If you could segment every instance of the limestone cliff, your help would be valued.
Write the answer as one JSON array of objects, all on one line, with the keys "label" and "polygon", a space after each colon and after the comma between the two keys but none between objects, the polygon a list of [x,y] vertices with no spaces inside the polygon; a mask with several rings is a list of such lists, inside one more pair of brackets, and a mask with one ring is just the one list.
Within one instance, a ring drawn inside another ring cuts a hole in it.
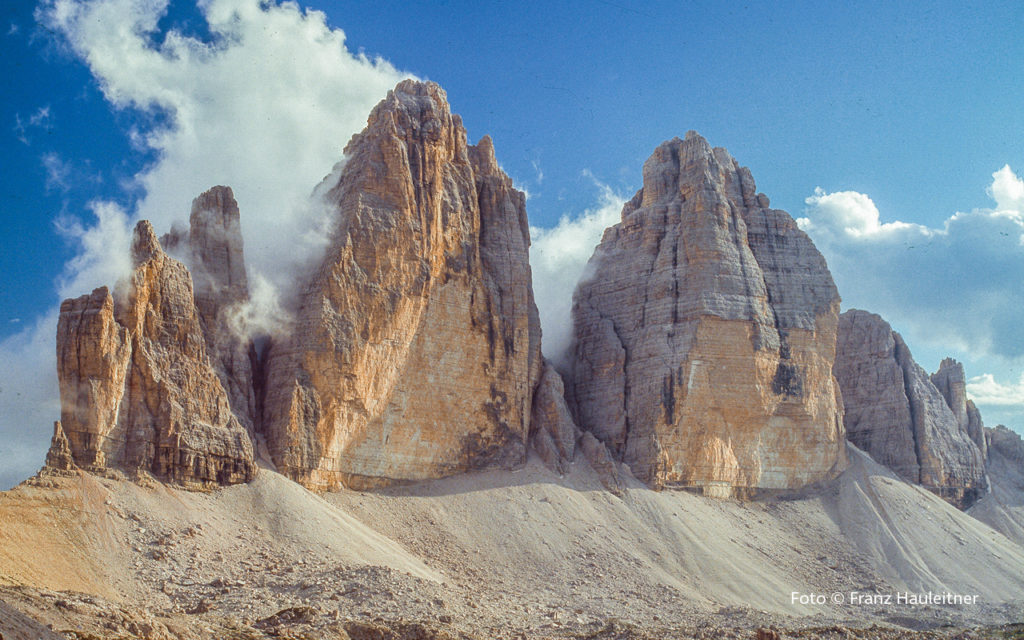
[{"label": "limestone cliff", "polygon": [[[908,481],[918,483],[959,507],[966,508],[986,490],[985,456],[969,434],[970,415],[964,390],[962,367],[956,372],[953,361],[944,361],[942,368],[931,378],[917,365],[902,338],[880,316],[859,310],[850,310],[840,316],[834,373],[842,390],[847,434],[851,442]],[[946,395],[932,382],[938,379]],[[954,410],[962,411],[963,420],[959,419]]]},{"label": "limestone cliff", "polygon": [[228,394],[233,413],[250,432],[254,433],[257,420],[256,399],[254,389],[252,344],[242,320],[242,308],[249,300],[248,278],[246,271],[239,208],[230,187],[216,186],[193,199],[188,230],[174,229],[160,239],[168,253],[179,256],[188,268],[193,281],[195,302],[211,362]]},{"label": "limestone cliff", "polygon": [[62,304],[58,324],[57,349],[62,411],[50,457],[66,465],[65,441],[75,465],[86,468],[115,467],[132,472],[141,470],[186,486],[245,482],[255,475],[252,446],[246,431],[231,412],[228,397],[208,357],[206,340],[194,297],[192,280],[185,266],[164,253],[149,223],[142,220],[135,229],[131,251],[134,271],[113,295],[104,287]]},{"label": "limestone cliff", "polygon": [[446,475],[486,466],[509,467],[523,462],[534,392],[541,370],[539,321],[532,296],[528,258],[529,236],[523,197],[497,165],[489,137],[470,147],[459,117],[450,113],[445,94],[436,84],[404,81],[372,111],[366,129],[351,140],[345,150],[347,160],[337,184],[325,191],[337,212],[337,226],[323,262],[304,286],[294,329],[269,349],[263,430],[277,469],[310,487],[363,486]]},{"label": "limestone cliff", "polygon": [[786,212],[770,209],[767,197],[756,192],[753,178],[723,149],[715,149],[693,132],[660,145],[643,167],[643,188],[624,206],[621,222],[607,230],[588,266],[588,277],[577,287],[573,307],[575,342],[571,375],[571,396],[580,427],[598,438],[641,479],[654,486],[692,487],[713,495],[749,494],[761,489],[793,489],[831,476],[846,465],[841,403],[832,373],[839,298],[823,257]]},{"label": "limestone cliff", "polygon": [[956,418],[960,430],[966,433],[979,449],[983,460],[987,458],[987,445],[984,425],[979,411],[972,400],[967,398],[965,373],[962,364],[951,358],[945,358],[940,364],[940,369],[930,376],[931,381],[941,393]]}]

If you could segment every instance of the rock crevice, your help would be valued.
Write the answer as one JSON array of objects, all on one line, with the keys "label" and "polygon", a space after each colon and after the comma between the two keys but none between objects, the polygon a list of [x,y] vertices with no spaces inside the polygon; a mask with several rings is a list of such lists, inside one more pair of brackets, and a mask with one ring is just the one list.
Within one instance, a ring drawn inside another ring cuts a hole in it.
[{"label": "rock crevice", "polygon": [[842,411],[831,372],[839,298],[822,256],[786,212],[769,209],[767,197],[756,193],[752,177],[724,149],[712,149],[702,137],[690,131],[685,140],[674,139],[661,145],[644,165],[644,187],[624,206],[621,223],[607,229],[588,266],[589,277],[576,288],[573,309],[575,340],[569,395],[580,427],[600,439],[639,478],[656,487],[671,486],[697,489],[712,495],[745,495],[763,490],[796,488],[832,476],[845,465]]}]

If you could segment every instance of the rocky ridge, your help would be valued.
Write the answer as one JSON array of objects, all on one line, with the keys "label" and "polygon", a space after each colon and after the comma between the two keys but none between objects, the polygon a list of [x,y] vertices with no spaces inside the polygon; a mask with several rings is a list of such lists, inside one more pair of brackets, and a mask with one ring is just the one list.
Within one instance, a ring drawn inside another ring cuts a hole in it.
[{"label": "rocky ridge", "polygon": [[902,338],[878,315],[859,310],[850,310],[840,315],[835,372],[842,391],[847,436],[851,442],[908,481],[920,484],[961,508],[967,508],[987,490],[985,440],[979,412],[967,398],[962,366],[951,359],[944,360],[938,372],[930,376],[916,363]]},{"label": "rocky ridge", "polygon": [[661,145],[643,166],[644,187],[624,206],[621,222],[607,229],[575,294],[573,308],[575,341],[569,394],[579,426],[596,437],[639,478],[651,485],[696,488],[710,495],[745,495],[759,490],[791,489],[829,478],[845,466],[842,409],[832,372],[839,297],[823,258],[787,213],[770,208],[767,197],[757,193],[752,176],[723,149],[712,149],[704,139],[692,132]]},{"label": "rocky ridge", "polygon": [[207,343],[193,293],[192,281],[187,268],[164,252],[150,224],[144,220],[135,227],[131,250],[134,271],[112,294],[106,287],[62,304],[58,324],[58,371],[62,408],[60,425],[55,428],[53,455],[64,463],[62,431],[76,466],[100,470],[110,468],[149,473],[186,486],[246,482],[257,472],[249,435],[232,412],[227,394],[207,355]]}]

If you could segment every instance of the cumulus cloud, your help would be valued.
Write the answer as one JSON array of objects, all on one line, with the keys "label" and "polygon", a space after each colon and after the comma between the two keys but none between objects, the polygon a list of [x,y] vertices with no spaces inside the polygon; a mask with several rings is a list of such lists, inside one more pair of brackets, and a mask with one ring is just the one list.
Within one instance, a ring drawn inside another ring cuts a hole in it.
[{"label": "cumulus cloud", "polygon": [[938,228],[897,221],[883,222],[876,206],[866,194],[847,191],[829,193],[819,188],[806,201],[805,217],[798,220],[826,257],[846,307],[864,308],[881,314],[902,332],[918,357],[927,360],[954,353],[982,375],[972,378],[968,390],[989,421],[1001,421],[1020,429],[1024,413],[1024,384],[999,383],[998,377],[1012,375],[1024,362],[1024,289],[1019,282],[1024,269],[1024,182],[1007,165],[994,173],[988,191],[996,206],[955,213]]},{"label": "cumulus cloud", "polygon": [[992,374],[982,374],[967,381],[967,390],[976,403],[992,405],[1019,405],[1024,406],[1024,373],[1016,384],[1000,384]]},{"label": "cumulus cloud", "polygon": [[998,206],[952,215],[939,229],[903,222],[882,222],[876,206],[867,195],[854,192],[827,193],[819,188],[807,200],[806,216],[798,221],[825,255],[847,307],[861,307],[880,313],[912,335],[914,342],[945,346],[981,357],[1012,359],[1024,357],[1024,335],[1018,329],[1024,321],[1024,289],[1020,285],[1020,274],[1024,272],[1024,246],[1020,243],[1024,228],[1024,184],[1007,166],[994,173],[989,192]]},{"label": "cumulus cloud", "polygon": [[968,380],[967,385],[968,394],[983,411],[983,417],[986,425],[1003,424],[1015,429],[1019,432],[1024,431],[1024,373],[1016,383],[1000,383],[992,373],[986,373]]},{"label": "cumulus cloud", "polygon": [[342,158],[342,149],[352,135],[364,127],[369,110],[404,76],[387,62],[348,52],[343,31],[329,28],[321,12],[301,9],[296,3],[275,4],[251,0],[209,0],[199,3],[211,37],[201,39],[173,29],[159,34],[157,24],[167,9],[167,0],[47,0],[37,11],[36,19],[64,38],[68,46],[90,69],[109,103],[117,109],[148,115],[129,133],[135,143],[156,155],[157,160],[134,178],[143,195],[134,211],[125,212],[124,226],[131,227],[137,219],[149,219],[159,233],[170,229],[172,223],[187,220],[191,199],[215,184],[231,185],[240,204],[248,268],[278,289],[286,289],[298,265],[322,243],[323,217],[309,202],[314,185]]},{"label": "cumulus cloud", "polygon": [[[289,292],[294,277],[322,252],[330,222],[318,198],[310,196],[320,179],[339,168],[347,140],[364,127],[370,110],[405,75],[383,60],[347,51],[344,32],[329,27],[322,12],[301,9],[298,4],[245,0],[199,0],[197,4],[206,21],[207,36],[199,37],[174,29],[161,32],[157,26],[167,10],[168,0],[44,0],[36,11],[36,20],[62,41],[64,48],[88,67],[110,105],[135,123],[125,134],[140,149],[156,158],[126,185],[126,194],[141,194],[130,209],[108,202],[95,202],[81,215],[62,215],[57,221],[58,230],[74,247],[78,255],[67,264],[57,286],[61,297],[81,295],[100,285],[112,285],[131,268],[127,257],[131,231],[138,219],[150,219],[159,234],[187,222],[192,198],[218,183],[231,186],[240,204],[248,270],[254,291],[254,304],[239,312],[238,325],[250,331],[268,331],[285,316],[280,294]],[[57,310],[0,344],[0,359],[17,365],[0,369],[0,441],[6,468],[0,489],[36,470],[42,462],[52,423],[59,415],[53,347]],[[55,155],[42,157],[52,188],[68,188],[68,165]],[[49,108],[17,121],[15,131],[29,143],[28,133],[53,121]]]},{"label": "cumulus cloud", "polygon": [[606,228],[618,222],[626,198],[614,192],[612,188],[596,179],[588,172],[583,174],[592,179],[599,191],[597,205],[576,216],[564,215],[553,228],[530,227],[532,243],[530,253],[534,292],[543,331],[542,345],[545,355],[561,366],[572,338],[572,324],[571,315],[572,295],[588,261]]}]

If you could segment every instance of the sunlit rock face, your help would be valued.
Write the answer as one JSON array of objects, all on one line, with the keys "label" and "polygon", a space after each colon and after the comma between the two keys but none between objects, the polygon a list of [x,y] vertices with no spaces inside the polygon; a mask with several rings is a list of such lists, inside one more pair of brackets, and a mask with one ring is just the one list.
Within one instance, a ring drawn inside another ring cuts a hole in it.
[{"label": "sunlit rock face", "polygon": [[524,461],[534,391],[541,372],[539,320],[531,291],[525,199],[497,165],[489,137],[470,147],[460,118],[450,113],[445,94],[436,84],[404,81],[372,111],[366,129],[349,142],[339,181],[326,193],[337,212],[337,225],[323,261],[303,289],[293,331],[273,344],[269,353],[263,429],[273,461],[282,472],[312,488],[360,487],[443,476],[478,468],[516,466]]},{"label": "sunlit rock face", "polygon": [[695,488],[711,495],[748,495],[760,490],[793,489],[831,477],[846,466],[841,400],[832,372],[839,298],[823,257],[786,212],[769,208],[768,198],[756,192],[753,178],[723,149],[715,149],[693,132],[660,145],[643,167],[643,187],[624,207],[621,222],[606,231],[574,296],[573,314],[575,342],[569,392],[579,427],[597,437],[641,479],[655,487]]},{"label": "sunlit rock face", "polygon": [[859,310],[850,310],[840,315],[835,373],[840,385],[845,408],[845,425],[850,441],[907,480],[921,485],[961,508],[969,507],[988,488],[985,473],[984,432],[978,412],[966,397],[962,366],[951,360],[944,361],[938,372],[930,377],[914,360],[902,338],[880,316]]},{"label": "sunlit rock face", "polygon": [[210,359],[188,269],[164,252],[149,223],[142,220],[135,229],[131,251],[134,268],[128,280],[119,284],[113,295],[106,287],[62,304],[58,324],[57,346],[62,412],[50,457],[67,467],[66,447],[75,465],[95,469],[111,467],[131,472],[141,471],[189,487],[246,482],[256,473],[250,436],[232,412],[228,396]]}]

